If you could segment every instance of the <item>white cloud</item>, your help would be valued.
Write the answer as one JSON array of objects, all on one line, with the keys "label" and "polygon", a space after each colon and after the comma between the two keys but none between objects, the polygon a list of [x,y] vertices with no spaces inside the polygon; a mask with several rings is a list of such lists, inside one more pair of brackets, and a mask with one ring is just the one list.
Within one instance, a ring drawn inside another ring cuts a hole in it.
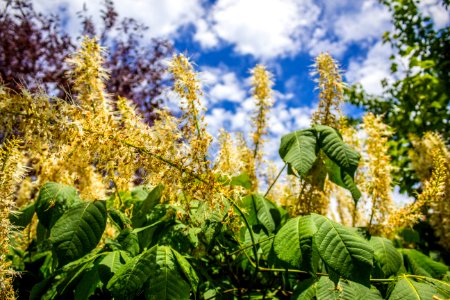
[{"label": "white cloud", "polygon": [[424,14],[426,16],[430,16],[435,24],[435,25],[438,29],[448,25],[450,22],[450,15],[448,11],[443,7],[442,2],[443,1],[437,0],[421,0],[418,5],[421,10]]},{"label": "white cloud", "polygon": [[379,39],[385,31],[387,31],[390,27],[390,15],[387,9],[375,0],[365,0],[359,9],[351,13],[339,15],[334,25],[334,31],[341,41],[346,42],[353,42],[364,41],[374,39]]},{"label": "white cloud", "polygon": [[390,28],[390,15],[386,7],[381,4],[376,0],[365,0],[363,1],[338,1],[331,3],[331,1],[324,2],[323,7],[323,11],[320,21],[315,27],[310,37],[306,36],[308,40],[307,43],[310,55],[315,56],[321,52],[329,52],[336,57],[341,57],[352,43],[357,43],[363,47],[369,46],[375,41],[379,40],[382,34]]},{"label": "white cloud", "polygon": [[194,35],[194,40],[198,41],[204,48],[213,48],[219,45],[219,39],[217,35],[213,32],[211,27],[206,20],[202,19],[201,19],[196,22],[196,31]]},{"label": "white cloud", "polygon": [[368,52],[366,58],[363,60],[353,59],[349,64],[348,70],[345,75],[346,79],[351,83],[361,83],[364,88],[368,93],[378,95],[382,93],[383,89],[381,84],[381,80],[386,79],[389,81],[393,80],[390,70],[390,62],[389,58],[392,54],[392,50],[388,44],[384,44],[380,41],[373,46]]},{"label": "white cloud", "polygon": [[206,97],[210,105],[221,101],[242,102],[246,95],[246,91],[243,85],[242,80],[240,82],[236,73],[228,71],[226,68],[222,67],[215,68],[207,67],[203,67],[200,76],[201,81],[205,84]]},{"label": "white cloud", "polygon": [[[310,0],[299,1],[291,0],[281,0],[277,1],[267,0],[219,0],[212,8],[209,13],[208,22],[212,31],[217,37],[226,42],[234,45],[235,51],[241,54],[249,54],[262,59],[268,59],[297,53],[300,49],[300,37],[303,29],[305,29],[317,20],[319,13],[318,7]],[[204,33],[205,25],[203,19],[197,23],[197,33],[195,38],[205,48],[215,44],[211,42],[211,36],[205,37]]]},{"label": "white cloud", "polygon": [[[149,37],[165,37],[168,35],[175,36],[180,27],[188,25],[198,20],[203,13],[203,8],[200,0],[135,0],[131,1],[127,0],[114,0],[115,8],[120,17],[130,17],[149,26]],[[87,2],[88,13],[92,15],[97,24],[100,20],[99,15],[103,1],[97,0],[88,2],[84,0],[34,0],[33,3],[37,9],[46,13],[51,12],[55,13],[61,17],[61,13],[65,13],[67,23],[68,31],[73,34],[79,32],[80,28],[79,20],[76,17],[76,13],[83,9],[83,4]]]}]

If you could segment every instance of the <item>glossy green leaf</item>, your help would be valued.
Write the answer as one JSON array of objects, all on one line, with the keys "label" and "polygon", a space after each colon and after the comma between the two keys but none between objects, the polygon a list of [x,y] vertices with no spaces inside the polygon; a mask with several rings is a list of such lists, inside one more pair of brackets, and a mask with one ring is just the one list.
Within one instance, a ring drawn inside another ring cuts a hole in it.
[{"label": "glossy green leaf", "polygon": [[193,270],[189,269],[187,261],[180,260],[183,266],[180,265],[172,249],[166,246],[155,246],[150,249],[133,258],[127,263],[118,269],[115,274],[109,281],[106,288],[118,299],[126,299],[133,298],[133,296],[140,293],[145,289],[145,294],[147,299],[189,299],[190,289],[189,283],[182,277],[188,275],[190,280],[195,281]]},{"label": "glossy green leaf", "polygon": [[35,204],[35,209],[40,223],[48,229],[50,229],[63,214],[67,210],[73,205],[80,200],[75,188],[63,184],[52,182],[46,182],[41,188]]},{"label": "glossy green leaf", "polygon": [[122,250],[124,250],[128,252],[132,256],[134,256],[138,254],[140,250],[139,242],[138,237],[138,233],[132,231],[131,228],[126,228],[122,230],[117,238],[117,241],[120,245]]},{"label": "glossy green leaf", "polygon": [[441,278],[448,270],[447,266],[439,262],[435,261],[428,256],[416,250],[412,249],[401,249],[401,253],[402,252],[405,259],[405,263],[407,266],[408,271],[415,275],[419,275],[436,278]]},{"label": "glossy green leaf", "polygon": [[162,193],[164,189],[164,186],[160,184],[154,188],[150,191],[140,207],[139,210],[135,211],[132,219],[133,227],[137,228],[143,226],[147,221],[147,215],[151,213],[154,207],[159,203],[162,196]]},{"label": "glossy green leaf", "polygon": [[[131,298],[139,292],[140,292],[151,273],[155,271],[156,266],[155,263],[155,259],[157,246],[155,246],[150,249],[133,258],[116,270],[114,276],[109,281],[106,288],[111,292],[114,297],[118,299],[127,299]],[[115,266],[118,262],[116,260]]]},{"label": "glossy green leaf", "polygon": [[317,300],[352,300],[356,299],[373,300],[382,300],[383,298],[380,293],[376,288],[370,288],[360,284],[352,281],[344,280],[340,281],[336,289],[334,283],[327,277],[323,276],[316,284],[316,296]]},{"label": "glossy green leaf", "polygon": [[170,247],[164,246],[158,246],[157,245],[153,263],[155,267],[151,274],[148,286],[145,292],[146,299],[164,300],[175,299],[189,299],[190,291],[190,286],[182,277],[182,273],[177,263],[174,252]]},{"label": "glossy green leaf", "polygon": [[248,190],[250,190],[252,187],[252,183],[250,178],[248,174],[246,173],[242,173],[241,175],[235,176],[231,178],[230,185],[237,186],[241,186]]},{"label": "glossy green leaf", "polygon": [[282,137],[279,152],[280,157],[282,158],[284,162],[288,163],[289,167],[293,169],[301,176],[306,176],[316,160],[316,155],[318,150],[317,147],[316,135],[315,135],[314,131],[308,129],[306,130],[301,130],[290,133]]},{"label": "glossy green leaf", "polygon": [[266,199],[262,196],[258,194],[252,194],[247,196],[242,199],[242,206],[246,212],[248,216],[248,220],[251,226],[252,225],[262,224],[269,233],[273,233],[280,222],[281,216],[280,212],[275,205],[270,201]]},{"label": "glossy green leaf", "polygon": [[[297,217],[288,221],[277,233],[274,240],[273,247],[277,258],[291,268],[300,268],[302,263],[302,245],[305,252],[305,246],[311,247],[312,238],[317,229],[310,216],[306,216],[304,217]],[[307,255],[311,255],[311,253],[307,253]]]},{"label": "glossy green leaf", "polygon": [[402,300],[406,299],[415,300],[429,300],[434,298],[432,296],[439,295],[438,291],[431,285],[413,280],[414,279],[404,276],[402,276],[396,283],[394,287],[391,291],[389,295],[389,300]]},{"label": "glossy green leaf", "polygon": [[342,168],[341,168],[333,161],[329,159],[325,159],[325,163],[329,179],[334,183],[350,191],[355,202],[359,200],[361,196],[361,192],[356,185],[352,176]]},{"label": "glossy green leaf", "polygon": [[319,300],[340,300],[342,296],[342,289],[336,289],[334,284],[328,277],[322,276],[318,281],[316,285],[316,299]]},{"label": "glossy green leaf", "polygon": [[312,277],[312,278],[304,280],[300,280],[297,284],[294,290],[294,292],[291,298],[291,299],[296,300],[315,300],[316,298],[317,283],[317,279]]},{"label": "glossy green leaf", "polygon": [[320,125],[316,125],[313,127],[318,133],[318,140],[319,146],[330,159],[334,162],[347,173],[352,177],[353,177],[356,170],[359,164],[360,156],[357,151],[352,148],[348,145],[344,143],[341,137],[338,132],[334,129],[328,126]]},{"label": "glossy green leaf", "polygon": [[81,279],[77,285],[75,289],[74,296],[74,300],[83,300],[87,299],[94,294],[97,288],[101,282],[98,270],[98,262],[93,267],[82,275]]},{"label": "glossy green leaf", "polygon": [[360,299],[362,296],[364,300],[382,300],[383,298],[380,293],[375,287],[369,288],[363,285],[352,281],[348,281],[344,280],[339,283],[339,285],[343,292],[342,298],[340,299],[346,300]]},{"label": "glossy green leaf", "polygon": [[79,258],[86,254],[96,247],[105,229],[107,216],[106,211],[106,205],[105,201],[96,201],[92,202],[82,202],[74,206],[65,212],[57,221],[51,230],[50,237],[52,244],[60,265],[62,265]]},{"label": "glossy green leaf", "polygon": [[131,221],[126,215],[126,214],[118,210],[112,208],[108,210],[108,213],[110,217],[114,223],[118,228],[122,230],[127,227],[130,226],[131,226]]},{"label": "glossy green leaf", "polygon": [[302,262],[302,255],[300,245],[299,235],[298,230],[298,224],[300,217],[289,220],[278,232],[275,237],[273,246],[277,258],[288,266],[292,268],[299,267]]},{"label": "glossy green leaf", "polygon": [[446,299],[450,299],[450,283],[445,281],[438,280],[430,277],[421,277],[416,279],[417,281],[426,283],[433,286],[436,290],[442,297]]},{"label": "glossy green leaf", "polygon": [[101,279],[106,284],[116,272],[131,259],[131,258],[127,252],[120,250],[116,250],[118,251],[113,251],[107,254],[99,263],[98,269],[99,275]]},{"label": "glossy green leaf", "polygon": [[393,245],[391,241],[385,238],[372,236],[369,242],[374,250],[375,261],[381,269],[383,273],[383,278],[387,278],[393,275],[396,275],[403,263],[402,257],[400,253]]},{"label": "glossy green leaf", "polygon": [[191,288],[196,294],[198,283],[199,285],[199,279],[194,269],[188,261],[179,253],[173,249],[172,250],[172,251],[177,262],[182,272],[189,283],[191,287]]},{"label": "glossy green leaf", "polygon": [[328,267],[332,269],[336,274],[369,287],[370,274],[373,266],[373,250],[369,243],[353,231],[320,215],[314,214],[312,216],[317,227],[317,231],[313,238],[314,243],[320,256]]}]

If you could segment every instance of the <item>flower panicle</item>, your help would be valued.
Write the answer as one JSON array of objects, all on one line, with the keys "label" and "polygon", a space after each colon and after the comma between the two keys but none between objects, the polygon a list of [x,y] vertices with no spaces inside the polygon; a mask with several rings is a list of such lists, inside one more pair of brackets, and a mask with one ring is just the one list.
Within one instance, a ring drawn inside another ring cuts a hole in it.
[{"label": "flower panicle", "polygon": [[344,86],[338,64],[331,56],[329,53],[321,53],[316,57],[314,66],[316,71],[313,73],[318,75],[317,81],[320,92],[319,98],[320,98],[317,111],[312,115],[312,124],[318,124],[330,126],[335,128],[339,128],[339,120],[342,115],[340,107],[343,100],[343,94]]},{"label": "flower panicle", "polygon": [[[365,183],[363,187],[371,203],[370,217],[368,226],[369,230],[378,230],[383,227],[377,225],[386,224],[389,213],[393,207],[393,202],[391,188],[392,183],[391,170],[392,172],[391,158],[388,154],[388,138],[391,136],[392,132],[388,126],[382,122],[381,116],[376,116],[371,113],[367,113],[363,118],[363,128],[367,136],[365,143],[365,149],[367,156],[364,163],[367,168]],[[376,223],[377,226],[371,226]]]},{"label": "flower panicle", "polygon": [[253,96],[255,100],[256,107],[256,111],[253,117],[254,130],[252,138],[253,138],[254,150],[254,156],[257,162],[261,161],[263,154],[261,150],[264,141],[263,136],[267,134],[267,115],[270,108],[273,104],[272,93],[273,95],[272,89],[273,83],[272,79],[273,75],[262,65],[258,65],[251,71],[252,75]]},{"label": "flower panicle", "polygon": [[95,115],[105,115],[107,111],[112,110],[109,96],[105,92],[105,82],[109,76],[107,71],[103,68],[104,60],[104,55],[105,49],[100,46],[96,38],[85,37],[79,50],[66,61],[72,66],[69,76],[73,81],[73,89],[78,95],[78,100],[83,108],[91,112]]},{"label": "flower panicle", "polygon": [[26,170],[22,165],[22,154],[19,149],[19,141],[15,139],[5,142],[0,148],[0,284],[0,299],[15,299],[15,295],[12,283],[13,278],[18,274],[11,268],[11,263],[5,259],[10,247],[10,236],[14,229],[9,220],[9,214],[14,213],[15,207],[13,193],[16,189],[16,185],[22,180],[25,174]]}]

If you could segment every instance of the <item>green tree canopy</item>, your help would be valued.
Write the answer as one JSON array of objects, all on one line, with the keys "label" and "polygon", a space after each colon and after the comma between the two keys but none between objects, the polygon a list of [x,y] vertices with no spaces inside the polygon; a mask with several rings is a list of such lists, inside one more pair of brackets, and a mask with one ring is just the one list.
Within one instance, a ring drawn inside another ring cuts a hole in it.
[{"label": "green tree canopy", "polygon": [[[383,41],[393,48],[395,55],[391,55],[391,70],[393,77],[398,79],[392,83],[382,82],[384,89],[382,96],[368,95],[360,85],[353,86],[347,94],[349,101],[354,104],[376,114],[384,114],[384,121],[395,130],[390,149],[394,164],[399,168],[395,171],[395,178],[402,191],[407,191],[411,194],[418,180],[411,167],[411,162],[406,152],[411,148],[411,143],[408,138],[408,134],[412,133],[420,136],[429,131],[439,132],[445,140],[449,140],[449,106],[450,86],[449,82],[450,66],[450,42],[449,25],[437,30],[431,18],[421,13],[419,0],[382,0],[381,2],[386,5],[392,14],[393,30],[384,34]],[[442,8],[448,12],[449,0],[442,0]],[[408,62],[402,68],[398,67],[404,61]]]}]

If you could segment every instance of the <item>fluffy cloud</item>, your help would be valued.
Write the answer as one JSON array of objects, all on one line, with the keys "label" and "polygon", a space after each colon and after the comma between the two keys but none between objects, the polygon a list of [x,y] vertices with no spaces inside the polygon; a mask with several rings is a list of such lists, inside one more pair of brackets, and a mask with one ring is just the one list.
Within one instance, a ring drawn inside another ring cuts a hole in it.
[{"label": "fluffy cloud", "polygon": [[[218,0],[209,13],[206,24],[204,19],[197,22],[197,32],[194,38],[204,47],[216,46],[219,39],[227,43],[234,45],[235,51],[241,54],[249,54],[262,59],[267,59],[297,53],[300,49],[300,36],[302,32],[317,20],[320,12],[318,6],[312,1],[281,0],[277,1],[267,0]],[[208,28],[208,33],[204,32]],[[211,34],[215,35],[215,39]]]},{"label": "fluffy cloud", "polygon": [[[131,17],[141,22],[149,27],[149,37],[163,37],[176,35],[177,31],[182,27],[191,24],[199,18],[203,13],[203,7],[200,0],[135,0],[131,1],[127,0],[115,0],[114,5],[120,17]],[[33,3],[38,10],[48,12],[52,12],[64,18],[69,32],[74,33],[79,31],[80,25],[76,17],[76,13],[82,10],[86,0],[34,0]],[[99,13],[102,8],[102,1],[89,1],[87,6],[89,13],[93,15],[94,21],[99,22]]]},{"label": "fluffy cloud", "polygon": [[425,15],[431,17],[437,28],[441,28],[448,25],[450,22],[450,15],[449,15],[447,10],[444,9],[442,5],[442,1],[438,0],[423,0],[418,3],[419,7],[424,14]]},{"label": "fluffy cloud", "polygon": [[207,90],[206,97],[209,105],[223,101],[239,102],[244,99],[246,94],[246,90],[242,82],[234,72],[229,72],[226,68],[222,67],[213,68],[209,67],[204,67],[201,72],[200,77],[205,86],[206,92]]},{"label": "fluffy cloud", "polygon": [[322,5],[323,11],[322,16],[312,33],[307,45],[310,54],[314,56],[321,52],[328,51],[333,55],[339,57],[343,55],[350,45],[357,43],[361,47],[367,47],[380,38],[382,34],[390,28],[390,15],[387,9],[376,0],[366,0],[362,1],[338,1],[331,3],[328,1]]},{"label": "fluffy cloud", "polygon": [[389,81],[393,80],[390,70],[390,63],[389,58],[392,54],[392,50],[389,45],[383,44],[382,42],[378,42],[368,51],[367,56],[363,59],[358,59],[352,60],[349,64],[348,70],[345,75],[347,80],[351,83],[360,83],[368,93],[378,95],[383,91],[381,84],[381,80],[386,79]]}]

